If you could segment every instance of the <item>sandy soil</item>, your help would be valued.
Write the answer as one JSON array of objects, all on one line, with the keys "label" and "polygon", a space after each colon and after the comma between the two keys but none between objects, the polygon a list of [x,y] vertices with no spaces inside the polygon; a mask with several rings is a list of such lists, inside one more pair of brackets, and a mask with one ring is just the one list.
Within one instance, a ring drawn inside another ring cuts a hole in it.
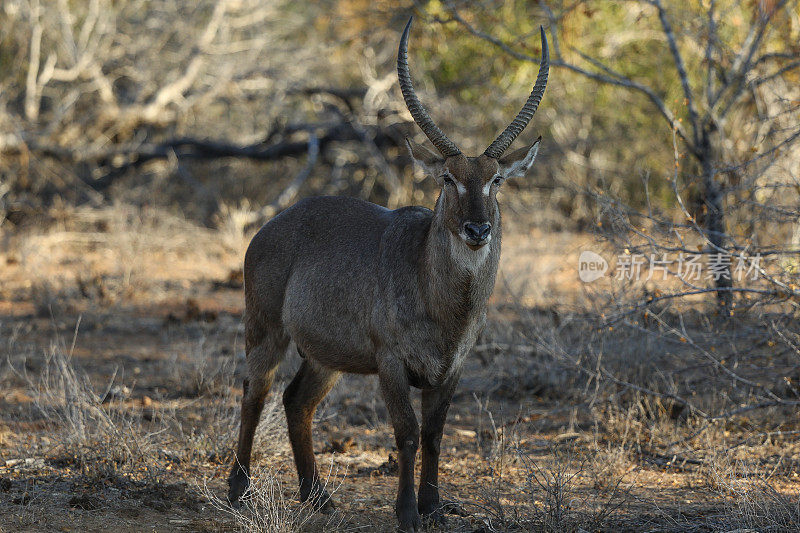
[{"label": "sandy soil", "polygon": [[[192,227],[180,220],[144,212],[74,213],[52,228],[5,235],[0,261],[0,344],[3,356],[0,379],[0,531],[204,531],[246,529],[243,518],[230,515],[221,503],[236,430],[243,368],[241,258],[246,239]],[[506,231],[504,260],[487,331],[467,365],[445,431],[440,479],[445,498],[459,503],[461,516],[450,515],[445,531],[559,530],[634,531],[723,531],[738,507],[736,496],[707,463],[661,455],[602,425],[624,426],[624,422],[596,419],[604,400],[588,406],[586,391],[572,388],[578,380],[560,370],[544,374],[535,347],[505,349],[521,342],[516,330],[562,327],[559,316],[592,298],[576,279],[577,255],[595,242],[589,235],[553,234],[513,226]],[[338,512],[329,516],[305,515],[294,499],[295,476],[277,393],[265,412],[254,455],[260,479],[279,483],[274,511],[280,520],[304,518],[299,530],[395,531],[393,504],[397,482],[394,443],[374,377],[343,377],[316,414],[315,447],[321,470],[329,472]],[[775,471],[771,487],[794,503],[798,489],[797,444],[778,461],[763,462]],[[292,348],[275,385],[278,394],[299,364]],[[770,456],[760,441],[759,456]],[[687,422],[675,435],[692,430]],[[77,389],[88,397],[70,397]],[[773,442],[785,452],[786,441]]]}]

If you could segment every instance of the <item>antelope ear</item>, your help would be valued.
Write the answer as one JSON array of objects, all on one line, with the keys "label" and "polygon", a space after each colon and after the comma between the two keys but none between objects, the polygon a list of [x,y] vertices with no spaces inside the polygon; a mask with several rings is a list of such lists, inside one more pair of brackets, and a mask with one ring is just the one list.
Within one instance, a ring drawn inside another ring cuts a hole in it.
[{"label": "antelope ear", "polygon": [[532,165],[537,154],[541,139],[541,135],[531,146],[519,149],[504,157],[500,158],[499,162],[501,175],[505,178],[523,177]]},{"label": "antelope ear", "polygon": [[415,143],[406,138],[406,143],[410,154],[415,164],[421,168],[425,174],[432,176],[441,186],[441,175],[444,168],[444,158],[426,147]]}]

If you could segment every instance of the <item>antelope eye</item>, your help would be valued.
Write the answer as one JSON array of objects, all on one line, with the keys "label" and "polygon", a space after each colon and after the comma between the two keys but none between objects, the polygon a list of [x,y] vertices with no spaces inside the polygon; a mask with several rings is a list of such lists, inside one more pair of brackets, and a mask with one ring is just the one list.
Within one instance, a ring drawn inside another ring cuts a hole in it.
[{"label": "antelope eye", "polygon": [[443,177],[442,175],[443,182],[447,185],[453,185],[454,183],[453,179],[449,176],[448,175],[444,175]]},{"label": "antelope eye", "polygon": [[493,183],[498,186],[502,184],[503,180],[504,179],[500,176],[498,176],[494,178]]}]

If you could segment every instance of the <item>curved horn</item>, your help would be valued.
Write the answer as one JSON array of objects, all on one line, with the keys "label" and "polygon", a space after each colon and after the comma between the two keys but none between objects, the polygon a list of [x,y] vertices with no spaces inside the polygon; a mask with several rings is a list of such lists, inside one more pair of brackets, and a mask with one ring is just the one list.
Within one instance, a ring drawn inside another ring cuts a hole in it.
[{"label": "curved horn", "polygon": [[544,29],[540,26],[542,45],[542,57],[536,81],[531,93],[522,109],[511,123],[484,152],[487,156],[497,159],[500,158],[506,150],[531,120],[535,113],[543,96],[547,82],[549,67],[549,52],[548,45]]},{"label": "curved horn", "polygon": [[433,121],[417,97],[412,84],[407,57],[407,50],[410,27],[414,17],[408,21],[401,38],[398,54],[397,63],[398,76],[400,85],[405,102],[414,120],[437,149],[446,157],[457,155],[462,153],[451,140],[450,141],[437,125]]}]

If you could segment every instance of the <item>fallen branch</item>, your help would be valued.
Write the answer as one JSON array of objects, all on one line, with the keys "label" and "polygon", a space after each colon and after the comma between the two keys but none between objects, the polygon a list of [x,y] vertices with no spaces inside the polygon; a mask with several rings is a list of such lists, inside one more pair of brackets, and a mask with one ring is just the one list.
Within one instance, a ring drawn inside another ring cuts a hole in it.
[{"label": "fallen branch", "polygon": [[[100,148],[71,149],[58,146],[40,144],[34,140],[25,139],[24,143],[8,144],[4,147],[5,154],[28,152],[36,156],[73,164],[91,164],[108,170],[100,178],[84,180],[94,189],[100,191],[109,187],[115,179],[126,172],[150,161],[169,158],[192,159],[244,158],[259,161],[270,161],[306,154],[312,144],[307,140],[291,140],[292,134],[305,131],[319,140],[312,145],[320,152],[330,144],[338,142],[365,142],[365,138],[377,147],[396,146],[398,141],[378,128],[369,128],[365,131],[357,131],[349,122],[322,126],[314,124],[287,127],[281,132],[268,134],[267,139],[282,137],[272,145],[261,142],[243,146],[221,141],[187,138],[177,138],[160,143],[132,144]],[[315,133],[321,129],[321,134]]]}]

